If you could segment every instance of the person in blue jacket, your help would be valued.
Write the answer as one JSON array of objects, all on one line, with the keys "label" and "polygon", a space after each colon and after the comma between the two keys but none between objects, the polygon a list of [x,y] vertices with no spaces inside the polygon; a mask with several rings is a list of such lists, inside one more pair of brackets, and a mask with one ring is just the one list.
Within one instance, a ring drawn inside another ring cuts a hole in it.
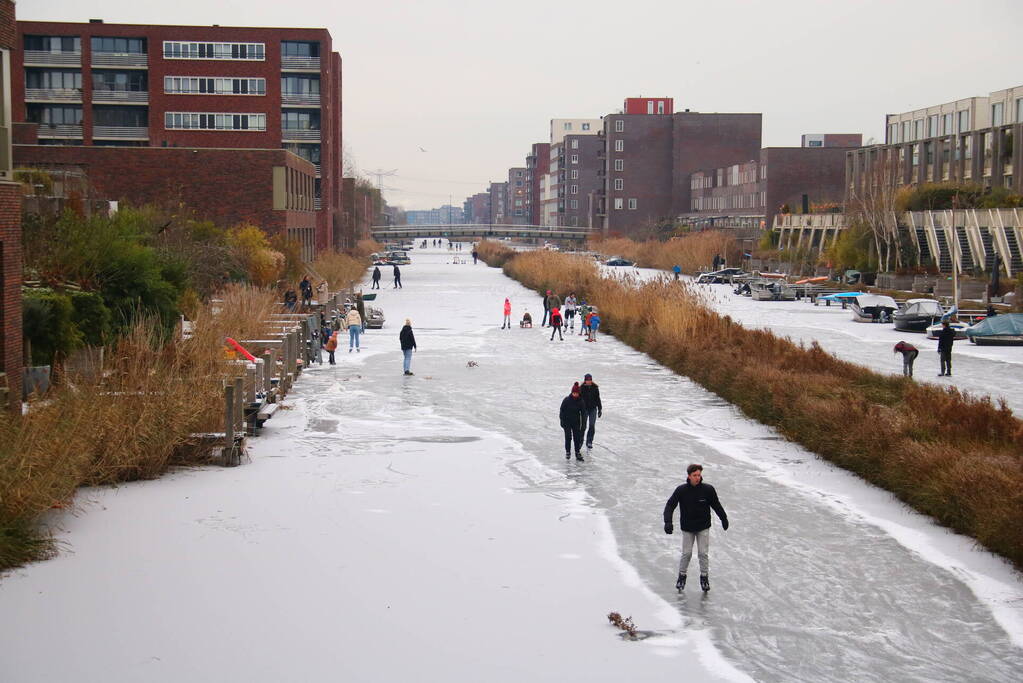
[{"label": "person in blue jacket", "polygon": [[723,531],[729,529],[729,522],[725,511],[721,505],[714,487],[702,481],[702,465],[693,463],[687,467],[687,481],[676,488],[664,507],[663,516],[665,534],[672,534],[674,509],[678,506],[680,513],[680,526],[683,536],[683,546],[676,587],[680,593],[685,588],[688,568],[691,559],[693,543],[697,543],[700,572],[700,583],[703,591],[709,591],[709,552],[711,519],[710,510],[714,510],[721,522]]}]

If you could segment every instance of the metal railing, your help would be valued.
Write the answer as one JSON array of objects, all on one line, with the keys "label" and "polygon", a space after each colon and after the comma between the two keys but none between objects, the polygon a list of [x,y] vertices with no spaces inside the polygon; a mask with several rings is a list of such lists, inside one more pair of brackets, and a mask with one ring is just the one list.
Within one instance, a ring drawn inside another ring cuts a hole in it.
[{"label": "metal railing", "polygon": [[131,139],[142,140],[148,139],[148,127],[114,126],[100,126],[98,125],[93,127],[93,138]]},{"label": "metal railing", "polygon": [[320,178],[321,174],[321,166],[319,163],[315,164],[314,163],[315,171],[315,176]]},{"label": "metal railing", "polygon": [[495,224],[444,224],[438,225],[393,226],[374,226],[370,228],[371,235],[376,239],[405,238],[425,238],[433,236],[466,237],[510,237],[584,240],[594,232],[600,230],[581,227],[567,227]]},{"label": "metal railing", "polygon": [[304,130],[284,129],[282,132],[282,141],[287,142],[293,141],[312,142],[320,142],[321,138],[321,130]]},{"label": "metal railing", "polygon": [[95,67],[122,67],[147,68],[148,64],[148,55],[144,53],[103,53],[93,52],[91,55],[91,65]]},{"label": "metal railing", "polygon": [[83,138],[83,129],[82,125],[66,124],[38,124],[38,137],[45,138],[78,139]]},{"label": "metal railing", "polygon": [[25,100],[28,102],[65,102],[82,103],[82,93],[81,89],[52,89],[26,88],[25,93]]},{"label": "metal railing", "polygon": [[320,57],[315,57],[282,56],[281,61],[281,66],[282,70],[320,70]]},{"label": "metal railing", "polygon": [[81,52],[55,52],[45,51],[27,50],[23,52],[25,66],[46,66],[50,65],[65,66],[81,66]]},{"label": "metal railing", "polygon": [[282,93],[282,104],[286,106],[320,106],[321,102],[321,98],[319,94],[296,93]]},{"label": "metal railing", "polygon": [[319,197],[315,197],[314,200],[314,210],[318,210],[317,211],[322,209],[322,199]]},{"label": "metal railing", "polygon": [[105,90],[98,90],[94,89],[92,95],[92,102],[107,102],[137,104],[147,104],[149,100],[148,91]]}]

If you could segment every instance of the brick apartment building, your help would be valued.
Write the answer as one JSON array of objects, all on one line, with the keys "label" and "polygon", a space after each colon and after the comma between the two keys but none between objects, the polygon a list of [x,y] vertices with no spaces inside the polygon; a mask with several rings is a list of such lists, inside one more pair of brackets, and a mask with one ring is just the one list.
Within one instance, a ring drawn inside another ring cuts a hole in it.
[{"label": "brick apartment building", "polygon": [[[756,159],[713,169],[700,170],[690,175],[690,209],[678,215],[679,220],[694,227],[751,228],[763,229],[772,226],[774,214],[783,212],[783,206],[792,211],[799,210],[805,194],[809,203],[817,205],[832,203],[842,205],[844,193],[846,147],[814,146],[810,147],[772,147],[761,149]],[[861,135],[834,137],[833,143],[846,142],[857,148]]]},{"label": "brick apartment building", "polygon": [[604,171],[603,139],[597,135],[572,134],[563,136],[561,140],[550,147],[551,167],[557,170],[549,175],[553,184],[549,187],[549,193],[557,200],[548,204],[551,212],[547,219],[550,226],[592,227],[593,217],[592,204],[597,198],[597,192],[603,188]]},{"label": "brick apartment building", "polygon": [[[13,182],[11,107],[12,91],[10,80],[3,78],[0,94],[0,281],[3,289],[0,304],[0,399],[11,412],[20,414],[23,382],[22,305],[22,274],[21,205],[22,189],[20,183]],[[12,68],[13,56],[17,49],[17,37],[15,3],[11,0],[0,0],[0,75]]]},{"label": "brick apartment building", "polygon": [[1023,194],[1023,174],[1014,171],[1023,167],[1023,145],[1013,142],[1023,137],[1023,85],[992,92],[987,96],[973,97],[886,116],[886,143],[847,152],[845,173],[847,197],[851,199],[861,193],[866,182],[873,176],[900,185],[948,181],[980,184],[987,187],[1002,186]]},{"label": "brick apartment building", "polygon": [[489,188],[489,199],[490,213],[489,224],[507,224],[507,190],[508,182],[491,182]]},{"label": "brick apartment building", "polygon": [[[688,212],[691,205],[690,175],[698,170],[719,167],[737,160],[757,159],[761,141],[761,113],[700,113],[687,111],[671,113],[673,104],[669,98],[654,98],[654,114],[614,114],[603,117],[602,137],[605,141],[606,175],[598,213],[604,232],[628,234],[645,225],[675,218],[679,214]],[[664,114],[656,114],[658,100],[665,101]],[[634,110],[636,105],[627,100],[623,111]],[[642,111],[648,111],[647,98],[642,98]]]},{"label": "brick apartment building", "polygon": [[508,170],[508,179],[506,185],[506,206],[505,223],[515,225],[525,225],[529,223],[529,208],[526,203],[529,184],[527,180],[527,167],[513,167]]},{"label": "brick apartment building", "polygon": [[559,156],[555,148],[562,143],[565,135],[596,136],[600,133],[602,124],[600,119],[580,118],[557,118],[550,121],[549,161],[547,173],[539,181],[540,196],[540,225],[558,225],[559,209],[565,209],[561,205],[563,197],[559,197],[557,187],[560,183],[565,164],[559,164]]},{"label": "brick apartment building", "polygon": [[526,201],[529,217],[529,225],[541,225],[542,208],[541,193],[545,177],[549,173],[550,163],[550,143],[533,143],[530,154],[526,157],[527,179],[527,196]]},{"label": "brick apartment building", "polygon": [[469,224],[486,224],[490,223],[490,193],[477,193],[466,199],[463,205],[463,214],[465,218],[465,222]]},{"label": "brick apartment building", "polygon": [[[102,175],[109,200],[160,201],[118,186],[114,171],[103,171],[100,166],[119,154],[103,155],[90,148],[115,147],[120,149],[119,167],[158,175],[159,169],[142,169],[155,158],[151,153],[135,154],[133,148],[182,148],[232,150],[286,150],[310,163],[313,176],[313,211],[308,225],[280,219],[262,225],[270,231],[285,229],[302,243],[308,259],[318,249],[349,246],[356,238],[352,225],[345,225],[342,206],[341,135],[341,57],[333,51],[331,35],[324,29],[249,28],[240,27],[121,25],[94,20],[88,23],[18,22],[17,50],[13,60],[14,120],[37,123],[38,144],[16,146],[15,159],[18,165],[45,165],[55,152],[44,148],[55,145],[68,147],[61,159],[74,164],[74,148],[81,148],[81,164],[90,177]],[[163,180],[176,186],[199,216],[225,214],[220,204],[234,204],[240,213],[253,197],[232,174],[216,179],[211,168],[197,163],[187,173],[168,173]],[[291,169],[302,175],[301,164],[277,161],[280,156],[239,157],[239,163],[260,163],[259,169],[245,169],[269,178]],[[199,202],[202,187],[215,182],[221,187],[214,203]],[[259,184],[266,187],[272,182],[265,178]]]}]

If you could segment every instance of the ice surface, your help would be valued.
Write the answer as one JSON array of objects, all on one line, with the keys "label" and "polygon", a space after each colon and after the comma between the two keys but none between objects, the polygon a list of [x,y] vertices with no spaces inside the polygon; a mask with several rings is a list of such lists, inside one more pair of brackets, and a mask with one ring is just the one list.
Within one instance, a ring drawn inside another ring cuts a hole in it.
[{"label": "ice surface", "polygon": [[[574,335],[552,343],[546,330],[499,329],[503,299],[510,296],[516,321],[526,307],[540,322],[540,297],[483,265],[452,265],[448,252],[415,250],[399,291],[384,288],[377,300],[391,322],[362,336],[362,354],[339,353],[337,367],[312,367],[251,449],[252,462],[236,469],[191,471],[112,490],[89,490],[82,515],[57,517],[65,550],[58,559],[21,569],[0,581],[0,681],[401,680],[720,680],[799,681],[1014,680],[1023,668],[1023,583],[1006,564],[909,510],[887,495],[744,418],[724,402],[606,335],[593,345]],[[711,593],[673,589],[681,537],[663,535],[660,510],[690,461],[702,461],[733,523],[728,532],[712,529]],[[588,371],[601,386],[605,412],[586,463],[564,460],[557,410],[563,395]],[[410,316],[419,345],[410,379],[402,376],[397,329]],[[654,635],[639,642],[622,642],[604,616],[618,610]]]}]

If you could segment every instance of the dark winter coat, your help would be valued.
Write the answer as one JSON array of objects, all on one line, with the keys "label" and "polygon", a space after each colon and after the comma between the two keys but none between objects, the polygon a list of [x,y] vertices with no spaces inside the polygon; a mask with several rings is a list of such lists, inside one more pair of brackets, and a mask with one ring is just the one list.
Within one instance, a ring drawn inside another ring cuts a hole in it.
[{"label": "dark winter coat", "polygon": [[548,295],[544,294],[543,296],[542,294],[542,299],[544,310],[549,310],[550,308]]},{"label": "dark winter coat", "polygon": [[581,396],[588,410],[597,409],[602,411],[602,405],[600,397],[599,387],[595,382],[588,385],[584,383],[580,385]]},{"label": "dark winter coat", "polygon": [[723,526],[727,526],[727,515],[719,502],[715,489],[710,485],[703,482],[694,486],[687,481],[683,484],[677,487],[666,503],[663,513],[663,518],[666,525],[672,523],[673,515],[676,507],[680,508],[680,530],[690,532],[697,532],[710,528],[711,524],[710,510],[713,509],[721,521]]},{"label": "dark winter coat", "polygon": [[402,351],[416,348],[416,341],[411,326],[406,325],[401,328],[399,337]]},{"label": "dark winter coat", "polygon": [[956,332],[951,326],[947,327],[943,327],[937,334],[938,342],[938,352],[951,352]]},{"label": "dark winter coat", "polygon": [[546,298],[548,309],[560,308],[562,304],[561,299],[558,295],[552,294]]},{"label": "dark winter coat", "polygon": [[581,398],[575,398],[570,394],[564,398],[561,405],[560,412],[560,424],[563,429],[571,429],[579,431],[583,430],[586,423],[586,412],[585,405]]},{"label": "dark winter coat", "polygon": [[372,274],[372,280],[375,281],[379,281],[381,278],[381,272],[379,268],[380,267],[374,267],[374,270]]},{"label": "dark winter coat", "polygon": [[393,274],[394,278],[400,278],[400,271],[399,266],[395,264],[393,267]]}]

